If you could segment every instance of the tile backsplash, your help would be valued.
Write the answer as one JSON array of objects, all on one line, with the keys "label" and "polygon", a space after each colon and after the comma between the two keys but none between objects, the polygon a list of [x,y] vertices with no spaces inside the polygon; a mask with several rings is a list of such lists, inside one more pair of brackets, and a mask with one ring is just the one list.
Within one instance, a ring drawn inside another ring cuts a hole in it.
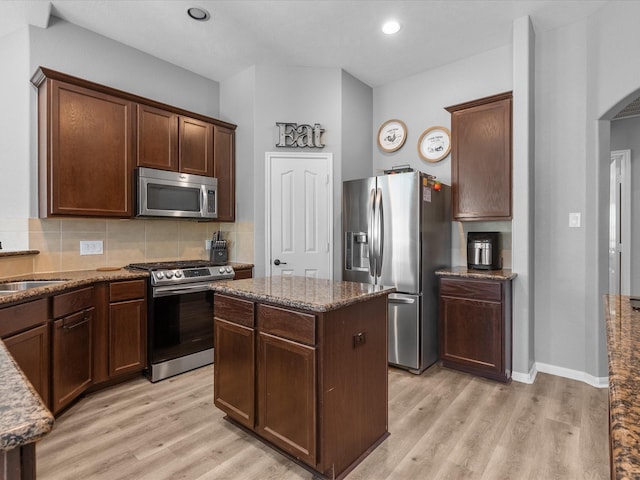
[{"label": "tile backsplash", "polygon": [[[221,230],[223,239],[227,239],[229,250],[229,261],[253,263],[253,224],[249,222],[224,223],[163,219],[49,219],[29,218],[28,223],[28,249],[39,250],[40,254],[33,256],[33,272],[38,273],[62,271],[94,269],[100,267],[117,266],[121,267],[134,262],[146,262],[185,259],[208,259],[209,252],[205,247],[206,240],[211,239],[213,232]],[[96,255],[80,255],[80,241],[102,241],[103,253]]]}]

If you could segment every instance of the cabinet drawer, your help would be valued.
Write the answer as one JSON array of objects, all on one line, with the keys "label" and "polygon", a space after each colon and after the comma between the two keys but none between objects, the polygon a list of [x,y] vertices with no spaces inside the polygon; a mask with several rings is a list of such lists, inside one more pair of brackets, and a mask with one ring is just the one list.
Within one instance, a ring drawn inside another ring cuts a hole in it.
[{"label": "cabinet drawer", "polygon": [[239,299],[218,294],[215,294],[214,299],[214,316],[249,328],[254,328],[254,303],[249,301]]},{"label": "cabinet drawer", "polygon": [[445,279],[441,279],[440,292],[442,296],[448,296],[487,301],[501,302],[502,298],[502,283],[498,281],[489,281],[470,279]]},{"label": "cabinet drawer", "polygon": [[112,282],[109,286],[109,296],[110,302],[116,302],[134,299],[145,298],[146,282],[143,278],[138,280],[124,281]]},{"label": "cabinet drawer", "polygon": [[38,325],[46,323],[48,319],[48,298],[33,301],[19,305],[5,308],[0,310],[0,338],[3,338]]},{"label": "cabinet drawer", "polygon": [[260,331],[284,338],[310,345],[315,345],[316,341],[315,334],[315,316],[285,309],[259,304],[258,307],[257,324]]},{"label": "cabinet drawer", "polygon": [[59,295],[53,297],[53,318],[59,318],[81,310],[93,307],[94,303],[94,291],[93,287],[86,288]]}]

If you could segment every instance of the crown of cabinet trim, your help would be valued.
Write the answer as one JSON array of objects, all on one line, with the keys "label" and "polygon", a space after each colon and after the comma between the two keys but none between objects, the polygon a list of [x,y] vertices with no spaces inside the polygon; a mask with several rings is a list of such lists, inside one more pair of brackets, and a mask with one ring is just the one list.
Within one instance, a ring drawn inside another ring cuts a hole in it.
[{"label": "crown of cabinet trim", "polygon": [[189,111],[144,97],[110,87],[66,74],[44,67],[39,67],[31,78],[31,82],[37,89],[47,79],[57,80],[72,84],[106,94],[137,103],[143,104],[207,122],[216,125],[234,130],[238,127],[234,124],[193,112]]},{"label": "crown of cabinet trim", "polygon": [[502,93],[477,99],[459,104],[447,107],[444,109],[451,113],[461,110],[469,109],[470,108],[504,100],[508,99],[512,99],[512,91]]}]

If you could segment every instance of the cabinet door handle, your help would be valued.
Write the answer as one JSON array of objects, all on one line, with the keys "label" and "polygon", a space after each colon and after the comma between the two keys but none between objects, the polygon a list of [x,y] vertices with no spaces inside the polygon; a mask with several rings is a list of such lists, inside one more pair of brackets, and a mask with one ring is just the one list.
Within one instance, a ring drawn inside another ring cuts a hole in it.
[{"label": "cabinet door handle", "polygon": [[63,324],[62,328],[66,330],[70,330],[85,324],[90,320],[91,316],[89,313],[85,311],[82,320],[70,325]]}]

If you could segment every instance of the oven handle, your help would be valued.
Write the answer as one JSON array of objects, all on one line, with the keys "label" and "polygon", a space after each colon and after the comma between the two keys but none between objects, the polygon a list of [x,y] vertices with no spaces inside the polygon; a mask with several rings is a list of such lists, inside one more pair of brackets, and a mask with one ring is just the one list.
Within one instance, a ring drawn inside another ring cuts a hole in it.
[{"label": "oven handle", "polygon": [[164,286],[159,286],[153,287],[152,295],[154,298],[163,297],[182,294],[202,292],[210,290],[209,283],[199,283],[195,284],[178,285]]}]

